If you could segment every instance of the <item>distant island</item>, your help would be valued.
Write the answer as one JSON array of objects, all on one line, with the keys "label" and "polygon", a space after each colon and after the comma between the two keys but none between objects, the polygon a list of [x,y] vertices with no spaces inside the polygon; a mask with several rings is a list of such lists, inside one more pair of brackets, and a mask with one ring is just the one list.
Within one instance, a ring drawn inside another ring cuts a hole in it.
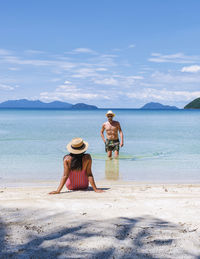
[{"label": "distant island", "polygon": [[200,98],[197,98],[191,102],[184,107],[184,109],[200,109]]},{"label": "distant island", "polygon": [[33,100],[35,101],[25,99],[21,99],[19,100],[10,100],[0,103],[0,108],[15,109],[68,109],[87,110],[93,110],[98,109],[98,107],[93,105],[89,105],[84,103],[80,103],[74,104],[75,105],[69,103],[57,101],[54,101],[49,103],[45,103],[38,100]]},{"label": "distant island", "polygon": [[175,106],[164,105],[159,103],[151,102],[144,105],[144,106],[139,109],[150,110],[175,110],[179,109]]}]

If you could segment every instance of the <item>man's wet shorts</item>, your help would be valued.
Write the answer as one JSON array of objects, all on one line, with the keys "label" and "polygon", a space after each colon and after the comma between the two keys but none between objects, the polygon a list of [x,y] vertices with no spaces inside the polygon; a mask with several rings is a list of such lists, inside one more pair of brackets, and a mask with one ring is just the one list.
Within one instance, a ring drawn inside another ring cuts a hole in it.
[{"label": "man's wet shorts", "polygon": [[119,139],[114,140],[110,140],[106,139],[105,145],[105,149],[106,153],[108,151],[119,151],[119,148],[120,144]]}]

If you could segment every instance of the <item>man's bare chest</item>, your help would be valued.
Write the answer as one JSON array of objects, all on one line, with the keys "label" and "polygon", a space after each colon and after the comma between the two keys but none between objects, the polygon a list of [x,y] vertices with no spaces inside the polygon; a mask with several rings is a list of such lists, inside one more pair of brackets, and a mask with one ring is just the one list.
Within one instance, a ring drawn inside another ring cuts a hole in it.
[{"label": "man's bare chest", "polygon": [[118,128],[117,124],[112,125],[110,124],[106,124],[105,126],[105,130],[108,131],[117,131],[118,129]]}]

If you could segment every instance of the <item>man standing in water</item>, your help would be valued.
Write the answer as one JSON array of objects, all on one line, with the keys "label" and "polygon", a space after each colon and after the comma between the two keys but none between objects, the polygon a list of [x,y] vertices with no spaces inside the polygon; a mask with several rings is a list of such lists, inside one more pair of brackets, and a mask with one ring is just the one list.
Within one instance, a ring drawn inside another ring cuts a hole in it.
[{"label": "man standing in water", "polygon": [[[108,121],[104,123],[103,123],[101,131],[101,136],[105,144],[105,149],[109,158],[113,157],[112,156],[112,152],[115,152],[115,158],[117,158],[119,154],[119,148],[123,146],[123,133],[121,129],[120,123],[118,121],[114,121],[113,118],[115,115],[111,110],[106,113],[108,120]],[[104,134],[104,130],[106,130],[106,139],[105,141]],[[118,132],[119,130],[121,141],[121,142],[119,141]]]}]

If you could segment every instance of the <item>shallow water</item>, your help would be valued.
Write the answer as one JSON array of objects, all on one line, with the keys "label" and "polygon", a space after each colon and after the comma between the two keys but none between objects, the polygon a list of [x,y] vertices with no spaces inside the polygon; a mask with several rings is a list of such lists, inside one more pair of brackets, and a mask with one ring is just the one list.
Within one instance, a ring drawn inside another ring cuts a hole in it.
[{"label": "shallow water", "polygon": [[74,137],[80,136],[90,143],[88,151],[93,156],[93,172],[96,179],[117,179],[152,182],[200,182],[200,139],[199,135],[200,115],[200,111],[188,111],[184,110],[172,111],[153,111],[131,110],[115,110],[116,116],[116,120],[120,121],[125,137],[125,145],[120,151],[120,156],[119,160],[107,161],[104,149],[104,144],[100,136],[100,131],[102,123],[106,120],[105,115],[106,110],[84,111],[46,110],[0,110],[0,178],[5,179],[58,179],[62,174],[62,158],[67,152],[65,148],[66,144]]}]

